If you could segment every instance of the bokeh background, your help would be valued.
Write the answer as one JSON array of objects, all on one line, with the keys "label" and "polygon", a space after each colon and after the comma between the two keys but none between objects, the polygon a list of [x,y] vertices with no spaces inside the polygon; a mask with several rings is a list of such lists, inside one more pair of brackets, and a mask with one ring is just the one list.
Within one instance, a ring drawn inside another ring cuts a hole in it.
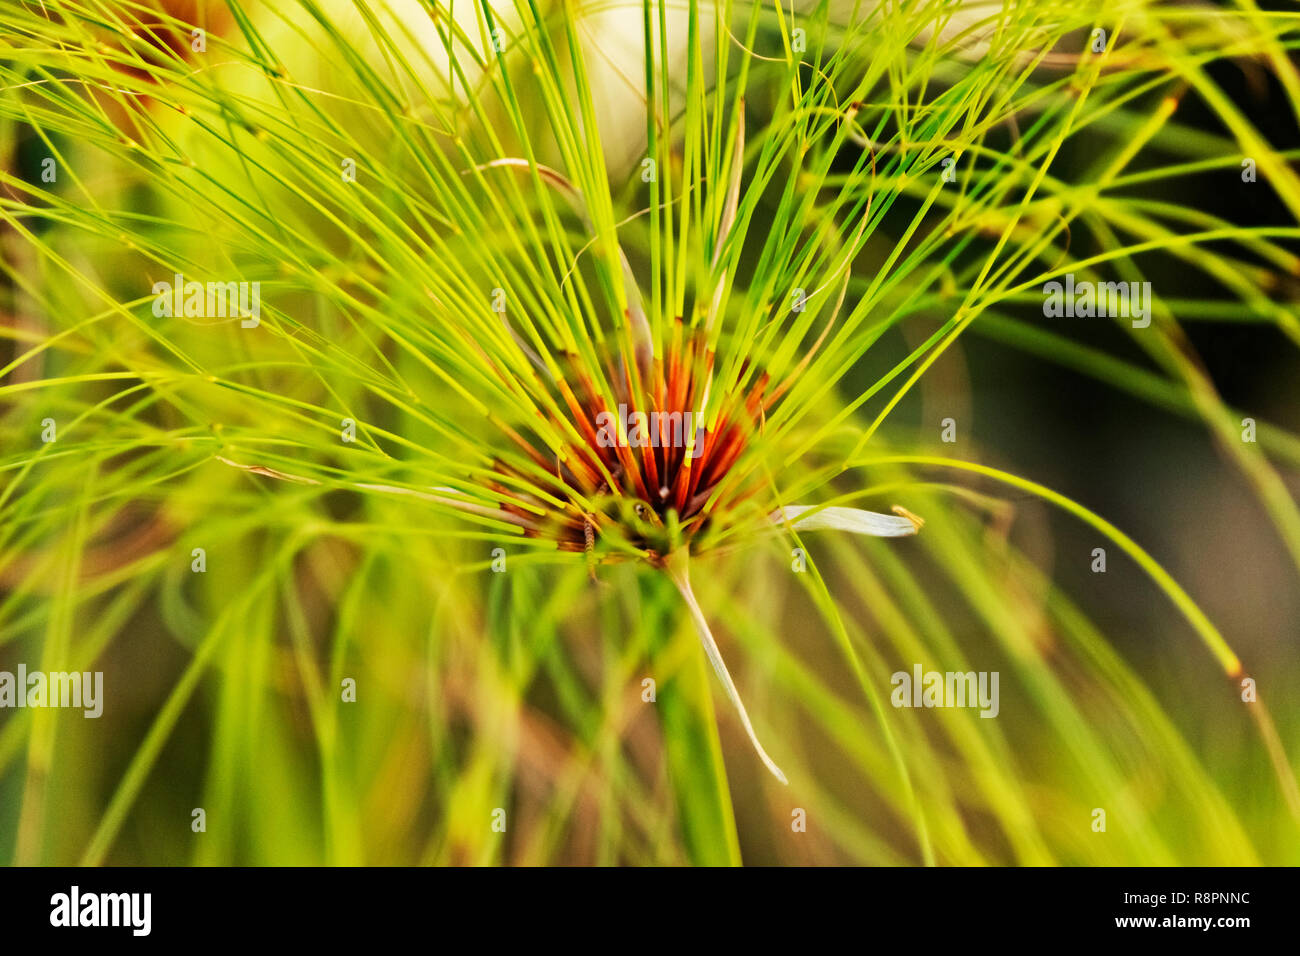
[{"label": "bokeh background", "polygon": [[[11,104],[0,137],[6,180],[0,395],[5,534],[0,569],[0,671],[57,659],[102,672],[110,696],[102,719],[0,711],[0,860],[13,864],[489,864],[718,862],[894,865],[926,862],[914,825],[920,801],[940,864],[1289,863],[1300,861],[1300,836],[1259,733],[1231,681],[1146,573],[1094,529],[1029,494],[970,477],[882,469],[880,506],[900,502],[928,520],[920,536],[902,542],[815,539],[817,563],[872,685],[887,699],[891,671],[950,664],[1002,673],[1000,718],[887,711],[916,795],[898,778],[890,746],[818,603],[791,574],[788,547],[775,541],[697,568],[697,590],[764,738],[777,740],[792,786],[769,779],[703,665],[688,620],[671,587],[626,565],[608,569],[593,589],[582,566],[519,562],[501,576],[486,570],[488,545],[406,501],[278,483],[221,466],[211,455],[222,430],[276,429],[233,389],[165,386],[175,404],[113,414],[180,437],[170,453],[94,449],[113,438],[113,416],[93,416],[64,434],[88,450],[28,468],[39,426],[115,394],[113,382],[49,380],[153,360],[153,342],[120,320],[25,363],[15,360],[90,313],[91,300],[32,250],[32,231],[125,301],[131,299],[131,249],[56,221],[25,218],[13,181],[34,181],[50,144]],[[1281,534],[1234,461],[1122,321],[1043,318],[1040,297],[1026,296],[973,325],[890,414],[879,450],[944,454],[996,467],[1050,487],[1123,528],[1189,592],[1242,658],[1291,757],[1300,731],[1300,586]],[[1293,502],[1300,493],[1300,352],[1275,323],[1215,313],[1225,290],[1184,258],[1160,252],[1141,261],[1155,294],[1201,304],[1178,315],[1177,345],[1229,412],[1269,423],[1287,452],[1271,458]],[[645,147],[628,78],[641,76],[640,8],[593,8],[584,24],[614,193],[633,211],[636,189],[624,187]],[[1195,209],[1243,227],[1296,225],[1267,180],[1245,184],[1231,166],[1145,183],[1143,197]],[[1215,63],[1209,74],[1279,153],[1300,149],[1294,106],[1283,83],[1258,59]],[[64,136],[57,142],[106,204],[167,220],[179,210],[111,151]],[[312,20],[254,3],[246,9],[305,87],[329,89],[338,65],[318,61],[300,37]],[[886,331],[837,389],[856,396],[908,355],[948,317],[939,307]],[[1218,114],[1192,91],[1182,90],[1176,117],[1184,139],[1229,137]],[[365,336],[303,293],[291,310],[309,327],[359,350]],[[169,4],[168,13],[241,42],[224,4]],[[1102,147],[1084,138],[1065,142],[1052,170],[1062,179],[1086,175]],[[758,140],[782,76],[758,74],[747,106],[751,141]],[[912,216],[903,202],[870,242],[861,264],[882,263]],[[446,62],[420,4],[393,5],[437,66]],[[229,340],[186,329],[184,345],[215,367],[231,361]],[[324,394],[306,375],[266,370],[259,386],[302,398]],[[360,36],[366,22],[350,3],[318,8],[344,35]],[[1300,280],[1291,274],[1263,293],[1295,318]],[[420,423],[389,408],[373,416],[396,433],[419,435]],[[1105,244],[1083,227],[1071,233],[1069,255],[1082,259]],[[4,95],[13,104],[23,60],[8,49]],[[205,237],[180,229],[176,245],[201,256]],[[191,548],[207,549],[209,571],[190,573]],[[1107,547],[1107,573],[1091,572],[1093,548]],[[957,422],[957,443],[939,442],[944,418]],[[342,679],[356,680],[356,704],[339,700]],[[1109,808],[1106,834],[1091,827],[1095,807]],[[659,700],[642,700],[644,677],[657,680]],[[1157,146],[1133,167],[1170,161]],[[206,832],[192,830],[193,809],[205,809]],[[183,116],[158,120],[184,138]],[[675,7],[666,18],[676,36],[684,13]]]}]

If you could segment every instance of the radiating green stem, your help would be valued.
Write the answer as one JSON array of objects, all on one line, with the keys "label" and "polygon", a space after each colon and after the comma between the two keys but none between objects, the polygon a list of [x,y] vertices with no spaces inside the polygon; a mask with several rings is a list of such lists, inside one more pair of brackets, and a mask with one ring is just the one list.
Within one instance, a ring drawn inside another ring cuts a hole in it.
[{"label": "radiating green stem", "polygon": [[668,595],[668,580],[656,577],[650,583],[655,590],[654,613],[646,616],[650,625],[647,639],[663,736],[669,783],[678,810],[682,839],[689,861],[694,865],[733,866],[741,863],[735,820],[711,695],[710,676],[692,627],[681,612],[675,593]]}]

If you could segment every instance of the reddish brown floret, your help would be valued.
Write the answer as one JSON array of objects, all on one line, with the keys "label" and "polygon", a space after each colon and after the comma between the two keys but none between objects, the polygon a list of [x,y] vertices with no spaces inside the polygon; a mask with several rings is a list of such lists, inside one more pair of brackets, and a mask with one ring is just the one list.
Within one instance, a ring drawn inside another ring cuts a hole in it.
[{"label": "reddish brown floret", "polygon": [[[582,439],[565,447],[563,457],[509,429],[508,437],[553,478],[549,491],[572,504],[562,512],[552,507],[544,532],[530,532],[554,537],[561,550],[590,550],[592,534],[611,518],[617,521],[619,498],[634,507],[639,502],[663,524],[673,510],[685,538],[699,531],[719,509],[744,497],[743,482],[723,483],[761,424],[768,378],[759,374],[748,388],[727,398],[712,428],[703,429],[701,447],[692,450],[684,428],[672,435],[666,415],[678,413],[695,428],[704,423],[696,417],[704,398],[703,389],[712,376],[714,357],[700,336],[685,332],[680,324],[663,358],[652,361],[647,377],[613,356],[606,376],[615,400],[609,403],[588,370],[571,361],[556,387],[561,406],[568,410],[570,423]],[[621,443],[602,445],[598,425],[605,411],[617,422],[620,403],[628,414],[660,412],[658,440],[639,446]],[[538,478],[498,461],[500,473],[534,481]],[[502,509],[536,521],[536,512],[507,502]],[[493,489],[518,501],[518,495],[504,484]],[[531,498],[528,504],[545,507],[548,503]]]}]

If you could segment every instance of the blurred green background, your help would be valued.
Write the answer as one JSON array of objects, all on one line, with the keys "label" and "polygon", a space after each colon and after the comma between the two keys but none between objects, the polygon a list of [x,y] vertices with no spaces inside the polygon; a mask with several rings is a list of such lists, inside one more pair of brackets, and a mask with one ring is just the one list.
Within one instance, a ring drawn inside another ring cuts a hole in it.
[{"label": "blurred green background", "polygon": [[[413,500],[267,480],[216,461],[303,440],[326,449],[337,426],[314,409],[360,409],[368,426],[435,449],[445,440],[424,416],[304,357],[297,345],[321,339],[362,363],[388,363],[420,392],[419,407],[456,417],[460,399],[428,364],[380,343],[383,330],[340,307],[345,297],[415,317],[429,312],[427,289],[377,272],[302,195],[258,193],[244,162],[303,162],[252,130],[194,129],[161,83],[144,125],[198,155],[210,195],[232,182],[232,220],[212,222],[145,173],[130,151],[160,149],[61,130],[19,88],[49,50],[5,43],[0,157],[5,177],[0,304],[0,668],[103,670],[108,703],[97,721],[70,711],[0,710],[0,859],[11,864],[961,864],[1296,864],[1300,835],[1250,706],[1149,575],[1096,529],[1025,491],[968,474],[897,463],[836,476],[834,493],[879,488],[863,507],[901,504],[927,520],[917,537],[889,542],[819,533],[805,538],[831,601],[794,574],[784,538],[695,561],[695,588],[762,737],[791,778],[788,789],[766,775],[707,669],[680,597],[664,577],[627,564],[602,569],[594,587],[583,562],[512,550],[505,574],[491,571],[493,538]],[[1213,273],[1251,258],[1227,241],[1141,258],[1156,296],[1180,303],[1150,349],[1120,320],[1043,318],[1039,294],[1002,302],[972,324],[892,410],[871,448],[877,455],[942,455],[981,463],[1045,485],[1122,528],[1182,585],[1241,657],[1291,757],[1300,731],[1300,587],[1284,529],[1204,419],[1206,406],[1231,423],[1249,415],[1270,429],[1262,453],[1294,510],[1300,486],[1300,355],[1283,319],[1250,313]],[[360,65],[312,51],[339,33],[380,64],[354,4],[169,4],[165,15],[210,28],[212,50],[251,50],[246,17],[308,98],[262,101],[289,125],[310,100],[382,156],[393,104],[366,101]],[[628,119],[627,79],[641,80],[641,6],[592,8],[583,21],[616,215],[630,217],[645,204],[634,174],[644,147],[644,118]],[[259,278],[289,336],[251,346],[230,326],[150,326],[148,285],[169,273],[143,260],[134,236],[149,235],[199,271]],[[1292,229],[1252,264],[1296,261],[1295,219],[1275,184],[1241,184],[1235,154],[1224,165],[1147,181],[1126,196],[1221,218],[1239,229]],[[1214,62],[1206,74],[1285,160],[1300,147],[1286,72],[1261,55]],[[889,708],[890,673],[925,668],[1000,672],[1000,716]],[[1237,148],[1219,109],[1182,85],[1176,121],[1131,163],[1132,170],[1199,161]],[[959,297],[951,289],[883,331],[835,390],[844,403],[871,387],[943,325]],[[235,227],[237,203],[260,201],[316,228],[325,268],[271,258]],[[795,71],[756,62],[745,96],[749,143],[757,150]],[[854,298],[901,242],[921,197],[901,192],[855,266]],[[1084,178],[1125,142],[1115,131],[1065,140],[1050,169],[1063,182]],[[419,178],[396,145],[369,201],[381,209],[420,209]],[[447,70],[427,5],[394,4],[415,48],[425,43],[434,77]],[[77,175],[52,189],[84,217],[23,191],[53,147]],[[856,41],[916,63],[924,43],[901,28]],[[1260,294],[1295,324],[1298,281],[1279,269]],[[212,90],[261,97],[267,77],[212,69]],[[81,34],[114,43],[99,4],[66,5]],[[1067,252],[1078,261],[1113,245],[1081,215]],[[1084,25],[1042,6],[1047,42],[1081,42]],[[759,242],[770,232],[778,183],[746,225]],[[875,400],[834,436],[848,448],[883,405]],[[128,133],[110,95],[87,123]],[[1291,29],[1268,23],[1265,33],[1293,61]],[[1169,89],[1156,83],[1135,109],[1136,125]],[[44,418],[60,423],[55,448],[38,449]],[[1133,84],[1174,68],[1160,63],[1133,66]],[[634,269],[649,268],[645,242],[631,238]],[[918,32],[940,9],[907,7]],[[1206,55],[1211,18],[1187,53]],[[299,419],[266,396],[311,406]],[[1091,571],[1094,547],[1107,548],[1106,573]],[[939,440],[945,418],[957,422],[956,444]],[[5,16],[32,28],[33,4]],[[193,548],[206,550],[206,572],[191,571]],[[763,15],[759,39],[778,29],[775,15]],[[1093,830],[1094,808],[1107,810],[1106,832]],[[1144,41],[1169,26],[1153,13]]]}]

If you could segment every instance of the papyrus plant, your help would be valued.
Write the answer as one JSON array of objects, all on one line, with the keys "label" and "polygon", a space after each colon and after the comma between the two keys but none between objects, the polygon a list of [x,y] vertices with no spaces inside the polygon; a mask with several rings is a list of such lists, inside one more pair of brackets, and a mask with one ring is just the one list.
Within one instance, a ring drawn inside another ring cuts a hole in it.
[{"label": "papyrus plant", "polygon": [[[685,858],[734,861],[740,853],[706,684],[683,664],[674,635],[689,625],[761,760],[777,778],[713,635],[722,620],[873,786],[884,824],[841,809],[796,746],[793,709],[758,718],[800,768],[806,799],[840,822],[839,853],[882,861],[1172,861],[1189,832],[1212,860],[1252,861],[1256,844],[1170,722],[1083,615],[1009,544],[977,536],[998,484],[1064,508],[1147,571],[1234,683],[1244,668],[1221,634],[1157,562],[1118,529],[1042,485],[890,435],[890,414],[957,339],[987,320],[1001,337],[1129,388],[1135,369],[1099,362],[1013,310],[1061,272],[1140,277],[1146,252],[1176,257],[1222,282],[1233,311],[1300,337],[1276,277],[1295,272],[1294,227],[1248,228],[1139,199],[1143,181],[1215,167],[1234,173],[1248,150],[1292,214],[1300,210],[1300,180],[1205,72],[1209,60],[1237,57],[1296,89],[1288,19],[1149,4],[706,6],[647,3],[599,26],[642,37],[641,63],[610,61],[590,13],[571,4],[500,6],[271,3],[178,13],[151,3],[18,3],[0,14],[5,258],[14,357],[3,366],[5,634],[36,641],[51,661],[100,653],[131,614],[151,606],[192,655],[95,825],[83,860],[104,860],[198,683],[210,667],[224,672],[207,798],[236,807],[270,717],[240,710],[240,674],[260,689],[287,668],[315,739],[327,860],[363,859],[361,797],[336,691],[369,620],[382,632],[428,633],[427,644],[369,634],[419,675],[428,698],[429,786],[440,809],[422,860],[494,859],[494,851],[466,816],[518,788],[549,794],[549,814],[517,844],[519,860],[557,857],[570,810],[607,820],[595,859],[656,859],[657,805],[643,767],[620,751],[618,693],[644,658],[674,683],[658,704]],[[1105,847],[1081,849],[1043,806],[1091,807],[1101,795],[1023,785],[1000,729],[944,714],[938,732],[885,709],[887,658],[964,659],[926,573],[959,593],[1081,775],[1114,799],[1133,824]],[[1300,517],[1268,457],[1227,441],[1229,416],[1180,340],[1176,302],[1164,299],[1140,344],[1164,374],[1145,396],[1201,418],[1223,441],[1298,559]],[[866,714],[781,648],[781,625],[744,607],[761,582],[780,593],[805,587]],[[260,282],[262,311],[255,326],[195,308],[160,321],[152,289],[176,276],[195,282]],[[0,745],[1,770],[28,740],[21,813],[40,834],[55,717],[36,716]],[[563,656],[564,636],[595,614],[635,618],[634,634],[594,676]],[[1127,781],[1138,758],[1113,753],[1113,731],[1184,789],[1181,816],[1161,823]],[[577,741],[567,754],[523,717],[543,675]],[[181,602],[176,554],[224,554],[224,582]],[[1280,787],[1295,807],[1294,774],[1262,702],[1250,707]],[[1192,93],[1211,105],[1227,134],[1181,134],[1178,100]],[[928,572],[870,540],[916,533]],[[601,110],[610,85],[631,93],[639,124]],[[911,353],[881,368],[876,346],[904,329]],[[288,660],[232,634],[289,634]],[[1295,438],[1270,431],[1266,449],[1294,467]],[[1032,651],[1044,627],[1073,667]],[[837,588],[813,560],[824,545],[843,569]],[[452,757],[459,719],[485,741]],[[234,837],[195,852],[203,859],[234,859]],[[81,636],[71,622],[95,605],[103,627]],[[32,439],[47,416],[60,423],[57,442]],[[697,594],[702,566],[727,584]],[[1057,168],[1086,142],[1090,165]],[[613,444],[599,422],[620,409]],[[524,579],[553,567],[546,592]],[[949,785],[953,762],[974,782]],[[1085,234],[1100,251],[1072,255]]]}]

